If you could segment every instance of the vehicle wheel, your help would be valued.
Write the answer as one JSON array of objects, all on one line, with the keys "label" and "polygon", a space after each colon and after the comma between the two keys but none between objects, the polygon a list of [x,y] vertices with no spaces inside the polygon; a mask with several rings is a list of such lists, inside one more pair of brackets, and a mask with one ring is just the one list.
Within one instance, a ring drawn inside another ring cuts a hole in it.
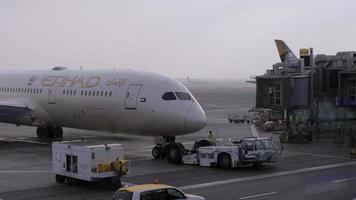
[{"label": "vehicle wheel", "polygon": [[38,138],[44,138],[46,135],[46,129],[42,127],[37,127],[36,133]]},{"label": "vehicle wheel", "polygon": [[57,183],[64,183],[66,178],[65,176],[59,175],[57,173],[55,178]]},{"label": "vehicle wheel", "polygon": [[182,162],[182,156],[185,150],[183,145],[180,143],[171,143],[173,144],[169,144],[166,148],[165,154],[167,158],[167,159],[170,163],[179,164]]},{"label": "vehicle wheel", "polygon": [[78,179],[73,178],[71,177],[67,177],[66,179],[68,184],[70,185],[74,185],[78,183]]},{"label": "vehicle wheel", "polygon": [[226,154],[220,154],[218,157],[218,167],[224,169],[228,169],[232,168],[232,164],[230,155]]},{"label": "vehicle wheel", "polygon": [[160,147],[154,147],[152,150],[152,156],[156,159],[158,159],[162,157],[162,148]]},{"label": "vehicle wheel", "polygon": [[258,169],[262,168],[263,167],[263,163],[261,162],[257,162],[253,163],[253,168]]}]

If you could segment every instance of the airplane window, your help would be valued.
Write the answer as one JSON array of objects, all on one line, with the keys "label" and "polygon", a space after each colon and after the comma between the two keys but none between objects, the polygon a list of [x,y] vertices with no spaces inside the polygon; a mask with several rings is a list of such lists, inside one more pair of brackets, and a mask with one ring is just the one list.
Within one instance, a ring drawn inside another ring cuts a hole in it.
[{"label": "airplane window", "polygon": [[174,93],[172,92],[167,92],[163,94],[162,99],[167,100],[176,100],[177,99]]},{"label": "airplane window", "polygon": [[40,93],[42,93],[42,89],[40,89]]},{"label": "airplane window", "polygon": [[104,92],[102,91],[101,90],[100,96],[103,96]]},{"label": "airplane window", "polygon": [[87,96],[87,92],[86,90],[84,95]]},{"label": "airplane window", "polygon": [[76,90],[74,90],[73,95],[76,95]]},{"label": "airplane window", "polygon": [[100,91],[97,91],[96,96],[99,96]]},{"label": "airplane window", "polygon": [[91,96],[91,91],[89,91],[88,94],[88,96]]},{"label": "airplane window", "polygon": [[83,96],[84,91],[82,89],[81,92],[81,96]]},{"label": "airplane window", "polygon": [[63,95],[65,95],[65,90],[63,90]]},{"label": "airplane window", "polygon": [[191,100],[191,98],[189,94],[185,92],[175,92],[178,98],[178,99],[183,100]]},{"label": "airplane window", "polygon": [[106,90],[105,93],[105,98],[107,96],[108,92]]},{"label": "airplane window", "polygon": [[110,90],[109,95],[110,98],[112,96],[112,92]]},{"label": "airplane window", "polygon": [[95,91],[93,91],[92,96],[95,96]]},{"label": "airplane window", "polygon": [[70,89],[70,95],[74,94],[73,93],[72,89],[71,91]]}]

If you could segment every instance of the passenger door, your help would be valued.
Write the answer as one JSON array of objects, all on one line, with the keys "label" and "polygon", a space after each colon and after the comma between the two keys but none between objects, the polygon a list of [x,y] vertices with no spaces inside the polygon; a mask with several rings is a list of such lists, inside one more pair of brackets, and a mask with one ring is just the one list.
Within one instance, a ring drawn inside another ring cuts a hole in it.
[{"label": "passenger door", "polygon": [[48,94],[48,104],[55,104],[56,103],[55,99],[56,95],[56,90],[54,88],[50,88]]},{"label": "passenger door", "polygon": [[125,109],[134,110],[136,110],[137,106],[138,94],[139,96],[140,91],[142,86],[139,84],[131,84],[128,88],[126,95],[125,105]]}]

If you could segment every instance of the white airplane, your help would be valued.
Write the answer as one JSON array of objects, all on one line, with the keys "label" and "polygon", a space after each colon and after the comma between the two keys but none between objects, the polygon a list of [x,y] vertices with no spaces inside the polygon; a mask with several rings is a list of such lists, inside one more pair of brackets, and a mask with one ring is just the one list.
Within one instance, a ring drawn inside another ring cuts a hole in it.
[{"label": "white airplane", "polygon": [[84,71],[69,70],[61,67],[56,67],[49,71],[19,72],[6,72],[0,73],[0,121],[20,125],[37,126],[37,137],[42,138],[62,137],[63,133],[62,127],[66,127],[91,130],[106,131],[116,133],[134,134],[145,136],[164,136],[165,141],[170,147],[156,146],[153,150],[154,157],[160,157],[166,155],[167,149],[174,149],[167,158],[171,161],[176,159],[176,153],[182,150],[182,145],[175,142],[175,136],[195,132],[203,128],[206,123],[206,117],[203,109],[187,88],[177,81],[157,74],[147,72],[128,70]]}]

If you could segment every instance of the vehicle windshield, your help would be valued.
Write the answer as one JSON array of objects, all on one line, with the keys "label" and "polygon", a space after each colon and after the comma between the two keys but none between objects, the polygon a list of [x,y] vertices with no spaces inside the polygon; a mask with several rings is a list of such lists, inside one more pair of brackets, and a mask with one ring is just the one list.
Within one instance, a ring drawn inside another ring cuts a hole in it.
[{"label": "vehicle windshield", "polygon": [[115,195],[113,199],[116,200],[131,200],[132,198],[133,193],[131,192],[129,192],[125,190],[119,190]]},{"label": "vehicle windshield", "polygon": [[262,140],[257,140],[256,142],[256,146],[258,150],[268,150],[272,149],[272,144],[271,140],[264,139]]}]

